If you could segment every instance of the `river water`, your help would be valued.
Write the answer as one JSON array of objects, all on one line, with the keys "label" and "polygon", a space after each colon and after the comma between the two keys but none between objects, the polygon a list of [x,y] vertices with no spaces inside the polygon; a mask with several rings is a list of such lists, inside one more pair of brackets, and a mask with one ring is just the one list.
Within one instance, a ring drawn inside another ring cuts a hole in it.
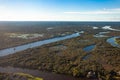
[{"label": "river water", "polygon": [[[21,68],[7,67],[0,67],[0,72],[11,73],[21,73],[19,72],[30,74],[34,76],[43,78],[45,80],[79,80],[79,78],[77,78],[67,75],[57,74],[50,72],[45,72],[37,70],[25,69]],[[23,45],[19,46],[6,49],[0,50],[0,56],[4,56],[6,55],[15,53],[21,51],[31,48],[37,47],[42,45],[54,42],[63,40],[72,38],[80,36],[80,34],[78,33],[74,33],[74,34],[61,37],[54,38],[41,41],[39,41]],[[110,38],[106,41],[109,43],[113,46],[115,47],[119,47],[120,49],[120,45],[115,42],[115,38],[116,38],[118,37],[113,37],[111,38]],[[87,52],[89,52],[94,49],[95,45],[91,45],[86,47],[83,49],[83,50]],[[88,55],[83,58],[86,59],[91,55]]]},{"label": "river water", "polygon": [[17,52],[23,51],[27,49],[36,47],[40,46],[51,43],[63,40],[73,38],[80,36],[80,34],[79,33],[75,33],[73,34],[61,37],[57,37],[44,40],[40,41],[38,41],[31,43],[26,44],[14,47],[1,50],[0,51],[0,56],[5,56],[9,54],[13,54]]},{"label": "river water", "polygon": [[120,44],[118,44],[115,40],[115,39],[120,37],[120,36],[116,36],[118,37],[112,37],[108,39],[107,38],[107,42],[113,46],[113,47],[117,47],[120,48]]},{"label": "river water", "polygon": [[[21,72],[33,75],[34,76],[43,78],[45,80],[79,80],[79,79],[72,76],[65,75],[52,73],[53,72],[44,72],[37,70],[32,70],[20,68],[8,67],[0,67],[0,72],[7,73],[20,73]],[[17,52],[22,51],[27,49],[36,47],[41,46],[45,44],[47,44],[63,40],[73,38],[80,36],[80,34],[78,33],[73,33],[75,34],[68,35],[66,36],[53,38],[41,41],[39,41],[23,45],[14,47],[1,50],[0,51],[0,56],[5,56],[9,54],[13,54]]]},{"label": "river water", "polygon": [[95,47],[95,45],[90,45],[88,46],[87,46],[84,48],[82,49],[86,52],[88,52],[92,51]]},{"label": "river water", "polygon": [[[87,46],[84,48],[82,49],[86,52],[90,52],[94,49],[96,45],[94,44]],[[81,59],[84,60],[88,59],[91,55],[90,53],[88,54]]]},{"label": "river water", "polygon": [[[57,74],[50,72],[44,72],[36,70],[24,69],[20,68],[6,67],[0,67],[0,72],[11,73],[21,72],[31,74],[31,75],[43,78],[45,80],[80,80],[77,78],[75,78],[71,76],[65,75]],[[36,47],[41,46],[45,44],[49,44],[50,43],[59,41],[72,38],[80,36],[80,34],[78,33],[74,33],[74,34],[61,37],[54,38],[41,41],[39,41],[23,45],[14,47],[1,50],[0,51],[0,56],[5,56],[9,54],[13,54],[17,52],[22,51],[27,49]],[[120,49],[120,45],[115,42],[115,38],[117,37],[114,37],[110,38],[106,41],[109,43],[113,46],[115,47],[119,47]],[[87,52],[88,52],[94,49],[94,45],[91,45],[86,47],[83,49]],[[86,59],[90,56],[88,55],[84,58]],[[102,37],[103,37],[103,36],[101,33]]]}]

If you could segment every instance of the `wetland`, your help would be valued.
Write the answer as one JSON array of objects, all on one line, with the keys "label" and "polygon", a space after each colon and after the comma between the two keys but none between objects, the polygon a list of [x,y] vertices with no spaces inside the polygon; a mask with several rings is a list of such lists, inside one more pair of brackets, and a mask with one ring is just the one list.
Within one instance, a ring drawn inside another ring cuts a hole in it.
[{"label": "wetland", "polygon": [[[120,31],[119,33],[120,27],[120,23],[118,22],[0,22],[0,54],[0,73],[1,77],[8,76],[14,76],[14,75],[18,76],[13,79],[18,79],[18,77],[21,76],[27,80],[27,77],[22,74],[28,75],[33,77],[30,78],[38,78],[41,80],[82,80],[97,79],[99,78],[103,80],[106,80],[108,77],[113,79],[118,80],[120,79],[120,73],[119,75],[120,67],[120,46],[119,41]],[[92,72],[96,72],[89,77],[88,78],[88,73],[92,71]],[[113,71],[116,75],[112,75]]]}]

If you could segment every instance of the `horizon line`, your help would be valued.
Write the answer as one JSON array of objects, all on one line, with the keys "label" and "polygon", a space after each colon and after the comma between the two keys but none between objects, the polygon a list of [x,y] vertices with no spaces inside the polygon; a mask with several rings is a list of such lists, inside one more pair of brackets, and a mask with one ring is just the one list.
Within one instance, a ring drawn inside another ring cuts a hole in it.
[{"label": "horizon line", "polygon": [[32,20],[34,21],[30,20],[2,20],[4,21],[1,20],[0,22],[120,22],[120,21],[76,21],[78,20],[74,21],[71,21],[67,20],[69,21],[65,20],[66,21],[62,20],[64,21],[60,20],[56,21],[57,20],[48,21],[50,20],[43,21],[45,20]]}]

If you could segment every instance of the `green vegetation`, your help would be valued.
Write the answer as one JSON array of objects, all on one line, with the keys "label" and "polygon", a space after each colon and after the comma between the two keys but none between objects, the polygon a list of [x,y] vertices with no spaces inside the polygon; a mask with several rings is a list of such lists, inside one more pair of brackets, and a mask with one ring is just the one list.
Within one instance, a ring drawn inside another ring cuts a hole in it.
[{"label": "green vegetation", "polygon": [[22,73],[0,73],[0,80],[44,80],[42,78],[31,76],[33,75]]},{"label": "green vegetation", "polygon": [[42,78],[31,76],[33,75],[22,73],[16,73],[13,75],[17,75],[27,77],[28,80],[44,80]]},{"label": "green vegetation", "polygon": [[116,38],[115,42],[116,41],[119,45],[120,43],[120,38]]}]

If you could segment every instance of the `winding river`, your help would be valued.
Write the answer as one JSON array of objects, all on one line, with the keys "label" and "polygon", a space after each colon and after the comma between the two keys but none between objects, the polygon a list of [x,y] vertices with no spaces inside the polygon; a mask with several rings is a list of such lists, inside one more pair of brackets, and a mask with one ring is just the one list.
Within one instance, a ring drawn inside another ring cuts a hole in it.
[{"label": "winding river", "polygon": [[[116,38],[120,38],[120,36],[116,36],[118,37],[114,37],[108,38],[106,42],[110,44],[111,44],[111,46],[115,47],[120,48],[120,44],[118,44],[115,40]],[[90,45],[82,49],[86,52],[89,52],[93,50],[95,47],[95,45]],[[83,60],[89,59],[88,58],[92,55],[90,54],[89,54],[85,56],[84,55]],[[102,32],[104,33],[100,33],[103,34],[108,32]]]},{"label": "winding river", "polygon": [[[20,72],[30,74],[34,76],[40,77],[44,79],[45,80],[78,80],[80,79],[67,75],[57,74],[50,72],[44,72],[37,70],[32,70],[19,68],[9,67],[0,67],[0,72],[11,73],[16,73]],[[63,40],[73,38],[80,36],[80,35],[79,33],[75,33],[73,34],[61,37],[53,38],[41,41],[39,41],[23,45],[19,46],[6,49],[0,50],[0,56],[4,56],[9,54],[13,54],[17,52],[22,51],[27,49],[36,47],[41,46],[45,44],[47,44]],[[107,38],[107,42],[111,44],[112,46],[120,48],[120,45],[115,42],[115,38],[119,38],[117,37],[113,37],[108,39]],[[83,49],[83,50],[87,52],[89,52],[94,49],[95,45],[91,45],[86,47]],[[83,58],[83,59],[87,59],[90,55],[88,55]]]},{"label": "winding river", "polygon": [[[65,75],[52,73],[53,72],[44,72],[37,70],[32,70],[20,68],[8,67],[0,67],[0,72],[7,73],[20,73],[21,72],[33,75],[34,76],[40,77],[44,79],[45,80],[79,80],[79,79],[72,76]],[[30,43],[23,45],[14,47],[1,50],[0,51],[0,56],[5,56],[11,54],[13,54],[17,52],[22,51],[27,49],[36,47],[41,46],[45,44],[47,44],[63,40],[73,38],[80,36],[80,34],[79,33],[75,33],[70,35],[59,37],[53,38],[41,41],[37,41],[37,42]]]}]

